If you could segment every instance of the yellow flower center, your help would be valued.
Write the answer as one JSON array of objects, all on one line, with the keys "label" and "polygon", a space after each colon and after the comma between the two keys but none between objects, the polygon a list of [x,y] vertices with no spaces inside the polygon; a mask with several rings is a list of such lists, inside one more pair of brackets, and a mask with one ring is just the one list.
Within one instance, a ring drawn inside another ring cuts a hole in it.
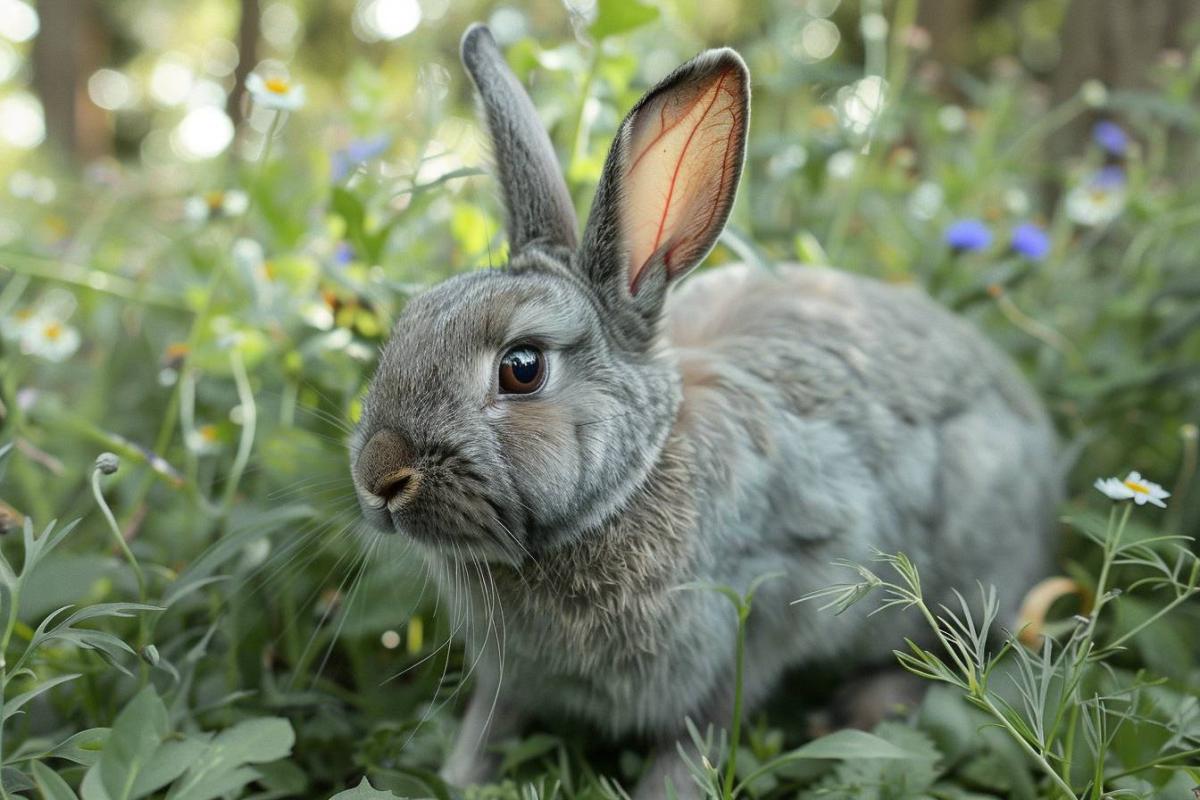
[{"label": "yellow flower center", "polygon": [[219,191],[213,191],[204,195],[204,200],[209,209],[214,212],[220,210],[224,202],[224,193]]},{"label": "yellow flower center", "polygon": [[1150,489],[1146,484],[1130,480],[1126,480],[1122,482],[1127,488],[1139,494],[1151,494]]},{"label": "yellow flower center", "polygon": [[63,326],[57,322],[50,322],[44,327],[43,334],[47,340],[53,342],[58,340],[63,333]]},{"label": "yellow flower center", "polygon": [[199,435],[205,442],[210,443],[217,441],[218,436],[216,426],[209,424],[201,427],[198,431]]},{"label": "yellow flower center", "polygon": [[288,93],[290,86],[287,80],[278,77],[265,80],[264,84],[267,90],[275,94],[282,95]]}]

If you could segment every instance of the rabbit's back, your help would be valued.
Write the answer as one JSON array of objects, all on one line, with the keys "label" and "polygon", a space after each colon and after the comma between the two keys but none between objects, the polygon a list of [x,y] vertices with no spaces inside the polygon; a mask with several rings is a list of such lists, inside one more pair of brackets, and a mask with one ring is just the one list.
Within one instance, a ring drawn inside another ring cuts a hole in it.
[{"label": "rabbit's back", "polygon": [[784,265],[771,272],[739,265],[707,271],[681,287],[669,305],[669,336],[681,366],[684,398],[678,425],[696,448],[697,485],[710,487],[698,496],[698,518],[708,524],[708,579],[743,587],[757,575],[782,569],[788,579],[770,583],[755,606],[765,674],[803,658],[838,658],[850,651],[863,660],[888,655],[898,641],[897,616],[865,618],[866,607],[837,622],[811,607],[786,605],[801,594],[848,578],[829,564],[834,558],[868,562],[874,549],[905,552],[919,567],[930,600],[944,602],[953,587],[970,593],[976,580],[999,587],[1006,625],[1024,591],[1048,566],[1051,548],[1050,525],[1059,494],[1055,436],[1040,402],[1011,362],[964,320],[943,309],[919,291],[824,269]]}]

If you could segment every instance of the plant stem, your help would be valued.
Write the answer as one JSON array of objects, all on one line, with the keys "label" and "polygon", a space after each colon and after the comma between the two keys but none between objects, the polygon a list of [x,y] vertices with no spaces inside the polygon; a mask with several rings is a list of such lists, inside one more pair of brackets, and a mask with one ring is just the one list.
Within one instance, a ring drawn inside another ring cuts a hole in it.
[{"label": "plant stem", "polygon": [[979,693],[977,698],[989,712],[1039,766],[1061,792],[1073,800],[1078,800],[1071,787],[1058,773],[1053,767],[1026,739],[1009,721],[1005,715],[992,702],[985,694]]},{"label": "plant stem", "polygon": [[1103,650],[1098,651],[1092,656],[1092,660],[1099,660],[1111,654],[1114,650],[1170,612],[1174,609],[1200,592],[1200,588],[1193,586],[1190,590],[1179,596],[1145,620],[1109,644],[1105,646]]},{"label": "plant stem", "polygon": [[1200,748],[1178,752],[1163,756],[1137,766],[1109,776],[1105,779],[1110,782],[1127,776],[1134,775],[1161,765],[1167,762],[1183,759],[1188,759],[1200,757]]},{"label": "plant stem", "polygon": [[[196,347],[199,343],[215,307],[216,291],[228,270],[232,256],[228,251],[212,271],[204,296],[203,304],[195,315],[186,342],[186,352],[178,374],[183,375],[191,369]],[[181,403],[181,387],[178,381],[169,400],[155,443],[154,452],[164,454],[174,434]],[[265,135],[265,140],[257,161],[258,173],[254,183],[261,182],[270,153],[273,139],[278,129],[283,113],[277,110]],[[229,251],[240,234],[254,206],[256,192],[250,192],[248,204],[231,236]],[[133,500],[130,504],[131,513],[135,513],[144,501],[150,485],[150,478],[143,478],[135,491]]]},{"label": "plant stem", "polygon": [[227,514],[236,495],[237,489],[251,453],[255,436],[257,412],[254,397],[240,352],[236,345],[230,350],[230,360],[243,415],[241,436],[237,453],[226,484],[220,510],[221,517]]},{"label": "plant stem", "polygon": [[586,156],[589,130],[585,120],[588,104],[602,59],[603,43],[597,43],[593,49],[588,69],[579,92],[579,104],[570,138],[570,157],[568,163],[567,177],[569,178],[579,160]]},{"label": "plant stem", "polygon": [[123,555],[130,565],[135,575],[137,582],[140,602],[145,603],[147,598],[146,591],[145,577],[139,563],[129,547],[128,543],[122,533],[118,524],[103,495],[100,484],[101,473],[99,469],[93,469],[91,482],[94,496],[99,507],[108,523],[110,529],[117,544]]},{"label": "plant stem", "polygon": [[723,794],[724,800],[732,800],[736,773],[737,754],[739,748],[743,698],[744,660],[746,623],[750,610],[750,601],[744,601],[738,608],[738,626],[736,643],[733,715],[731,726],[730,749],[724,781]]},{"label": "plant stem", "polygon": [[1078,722],[1078,718],[1080,705],[1077,703],[1072,703],[1069,721],[1065,736],[1061,769],[1061,773],[1064,780],[1069,783],[1071,776],[1075,735]]},{"label": "plant stem", "polygon": [[[22,576],[17,578],[13,585],[8,589],[9,605],[7,617],[3,634],[0,640],[0,765],[4,761],[3,739],[3,716],[7,690],[8,677],[6,656],[9,643],[16,624],[21,591]],[[0,780],[0,798],[8,800],[11,796]]]},{"label": "plant stem", "polygon": [[122,276],[80,265],[28,254],[0,251],[0,268],[7,269],[26,279],[30,276],[45,280],[55,281],[111,295],[139,303],[179,312],[190,311],[182,299],[165,291],[131,280]]},{"label": "plant stem", "polygon": [[[872,147],[877,133],[893,110],[907,80],[908,68],[908,51],[901,39],[915,22],[918,0],[899,0],[891,25],[892,42],[884,43],[872,40],[867,43],[865,73],[883,78],[886,70],[888,81],[885,95],[880,98],[881,105],[865,134],[862,153],[855,161],[855,168],[834,215],[825,244],[832,265],[840,263],[844,255],[844,245],[852,218],[867,175],[871,173],[870,167],[880,156],[880,148]],[[863,15],[870,13],[882,13],[882,2],[873,2],[863,9]],[[892,58],[888,59],[889,45]]]}]

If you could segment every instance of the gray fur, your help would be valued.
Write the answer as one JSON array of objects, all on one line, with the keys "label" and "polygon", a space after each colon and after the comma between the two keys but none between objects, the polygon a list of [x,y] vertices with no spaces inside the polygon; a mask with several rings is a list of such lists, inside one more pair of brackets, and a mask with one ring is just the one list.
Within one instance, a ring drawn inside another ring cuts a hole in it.
[{"label": "gray fur", "polygon": [[[790,602],[804,593],[845,579],[834,559],[869,560],[874,548],[910,555],[933,602],[977,580],[998,586],[1005,612],[1012,615],[1025,588],[1049,568],[1052,514],[1059,497],[1055,438],[1042,406],[1013,366],[975,330],[918,292],[824,269],[784,265],[772,273],[734,265],[707,271],[667,295],[666,269],[654,270],[634,297],[623,282],[621,228],[610,207],[621,188],[611,173],[622,151],[615,144],[580,252],[527,235],[506,268],[455,276],[410,302],[383,353],[352,448],[351,461],[367,518],[420,543],[456,617],[477,620],[465,635],[479,682],[445,776],[460,783],[482,779],[495,764],[486,747],[532,716],[577,715],[609,735],[642,734],[662,743],[658,763],[638,788],[639,798],[660,797],[667,777],[683,797],[696,796],[674,746],[688,716],[699,724],[729,725],[735,618],[725,599],[711,592],[675,590],[696,580],[745,590],[754,577],[782,569],[786,575],[759,588],[747,636],[747,701],[760,702],[788,667],[832,660],[854,665],[881,662],[920,626],[902,614],[868,617],[858,608],[838,618]],[[498,396],[497,359],[512,344],[534,342],[549,356],[547,384],[534,396]],[[372,476],[411,467],[423,475],[416,496],[393,512],[368,503]],[[669,91],[690,71],[729,57],[722,51],[689,64],[651,92]],[[400,446],[359,456],[380,430]]]}]

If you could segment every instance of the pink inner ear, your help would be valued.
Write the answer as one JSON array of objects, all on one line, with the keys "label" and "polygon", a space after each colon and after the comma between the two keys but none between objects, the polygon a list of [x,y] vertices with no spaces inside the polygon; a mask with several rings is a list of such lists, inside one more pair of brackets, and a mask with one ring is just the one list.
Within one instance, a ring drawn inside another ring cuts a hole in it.
[{"label": "pink inner ear", "polygon": [[669,278],[692,267],[711,245],[732,199],[739,143],[744,123],[745,88],[740,71],[731,66],[691,83],[678,86],[649,101],[632,121],[622,199],[622,220],[629,252],[630,287],[633,292],[652,258],[661,251]]}]

